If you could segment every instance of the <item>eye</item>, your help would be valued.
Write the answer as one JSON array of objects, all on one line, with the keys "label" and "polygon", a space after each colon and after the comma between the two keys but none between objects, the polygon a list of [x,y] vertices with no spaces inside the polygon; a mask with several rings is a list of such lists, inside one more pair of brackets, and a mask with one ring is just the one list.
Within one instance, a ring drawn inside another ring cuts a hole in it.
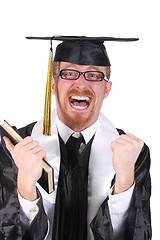
[{"label": "eye", "polygon": [[74,80],[78,78],[79,73],[77,71],[68,69],[64,69],[63,71],[62,69],[61,76],[62,78],[68,80]]},{"label": "eye", "polygon": [[87,72],[86,74],[86,78],[89,80],[96,81],[100,81],[102,79],[102,75],[101,72]]},{"label": "eye", "polygon": [[67,72],[66,75],[69,76],[75,76],[75,72]]},{"label": "eye", "polygon": [[90,74],[89,76],[92,78],[97,78],[97,75],[95,74]]}]

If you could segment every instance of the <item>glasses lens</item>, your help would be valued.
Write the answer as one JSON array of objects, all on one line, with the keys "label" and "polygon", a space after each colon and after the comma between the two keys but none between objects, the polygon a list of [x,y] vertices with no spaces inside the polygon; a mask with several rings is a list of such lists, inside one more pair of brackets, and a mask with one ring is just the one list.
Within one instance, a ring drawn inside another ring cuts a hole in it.
[{"label": "glasses lens", "polygon": [[89,71],[85,73],[85,78],[90,81],[100,81],[104,78],[104,74],[102,72],[96,71]]},{"label": "glasses lens", "polygon": [[74,80],[78,79],[79,75],[79,72],[75,70],[65,69],[66,70],[62,70],[61,73],[61,78],[68,80]]}]

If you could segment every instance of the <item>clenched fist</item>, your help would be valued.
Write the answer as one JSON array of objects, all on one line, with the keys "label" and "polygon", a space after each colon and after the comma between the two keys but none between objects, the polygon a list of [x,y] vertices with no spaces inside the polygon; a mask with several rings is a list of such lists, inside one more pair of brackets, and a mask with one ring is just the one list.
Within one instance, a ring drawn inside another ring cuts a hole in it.
[{"label": "clenched fist", "polygon": [[36,187],[36,183],[39,179],[41,177],[42,171],[42,159],[45,158],[46,160],[46,154],[44,150],[42,148],[37,141],[34,141],[31,137],[27,137],[22,140],[21,142],[14,146],[10,140],[6,137],[4,137],[4,140],[7,148],[11,154],[12,158],[13,158],[18,169],[17,184],[18,190],[21,195],[26,199],[32,201],[36,199],[37,197]]},{"label": "clenched fist", "polygon": [[114,194],[123,192],[124,191],[128,189],[133,185],[134,181],[134,170],[136,161],[143,147],[144,143],[142,140],[129,133],[125,134],[123,134],[118,138],[115,141],[111,142],[111,149],[113,153],[113,167],[116,173],[116,179],[114,189]]}]

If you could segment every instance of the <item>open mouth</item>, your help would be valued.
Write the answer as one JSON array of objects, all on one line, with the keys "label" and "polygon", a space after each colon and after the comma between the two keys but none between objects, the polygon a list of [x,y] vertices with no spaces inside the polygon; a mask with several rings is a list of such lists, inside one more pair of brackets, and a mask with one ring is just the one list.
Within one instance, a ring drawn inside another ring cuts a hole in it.
[{"label": "open mouth", "polygon": [[88,108],[91,102],[91,98],[90,97],[82,96],[72,96],[70,97],[69,98],[69,102],[71,106],[75,109],[83,110]]}]

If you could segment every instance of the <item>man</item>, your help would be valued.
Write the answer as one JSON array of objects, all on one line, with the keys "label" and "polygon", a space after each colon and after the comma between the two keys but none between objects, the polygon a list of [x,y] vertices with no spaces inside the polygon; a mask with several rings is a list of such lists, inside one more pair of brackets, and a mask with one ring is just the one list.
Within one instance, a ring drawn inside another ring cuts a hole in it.
[{"label": "man", "polygon": [[[151,239],[150,208],[149,202],[150,198],[150,178],[149,174],[150,160],[148,147],[144,144],[142,140],[129,133],[125,134],[122,130],[116,129],[100,111],[103,101],[110,93],[112,84],[109,80],[110,74],[110,63],[102,39],[88,39],[84,37],[64,40],[57,48],[54,61],[54,75],[52,91],[55,95],[57,108],[53,111],[52,130],[52,136],[42,136],[42,120],[39,121],[19,130],[20,135],[25,139],[15,146],[7,137],[3,137],[2,144],[5,152],[0,152],[2,170],[1,181],[2,187],[1,200],[1,239],[49,239],[60,240],[109,239]],[[42,158],[47,160],[54,169],[55,192],[49,195],[36,183],[42,175]],[[3,140],[14,161],[12,162],[4,145]]]}]

